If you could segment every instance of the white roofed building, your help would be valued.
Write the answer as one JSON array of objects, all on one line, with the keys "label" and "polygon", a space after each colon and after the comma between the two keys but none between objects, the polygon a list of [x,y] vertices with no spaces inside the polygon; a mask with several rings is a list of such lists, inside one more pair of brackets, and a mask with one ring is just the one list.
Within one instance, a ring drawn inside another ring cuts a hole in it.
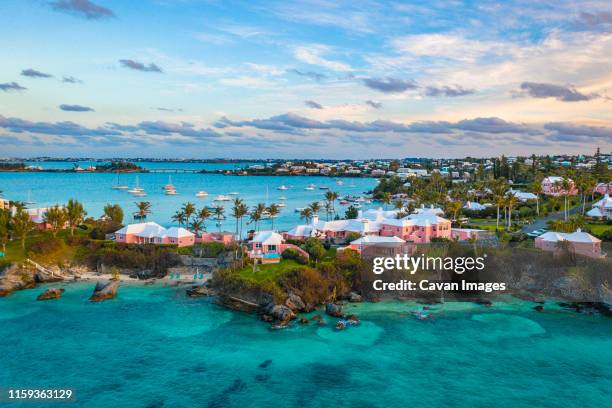
[{"label": "white roofed building", "polygon": [[601,240],[579,229],[573,233],[547,232],[535,239],[535,247],[546,251],[559,252],[565,245],[570,250],[578,254],[598,258],[606,256],[601,251]]},{"label": "white roofed building", "polygon": [[591,209],[586,214],[587,216],[595,218],[600,218],[610,220],[612,220],[612,198],[606,193],[603,198],[594,203],[593,204]]},{"label": "white roofed building", "polygon": [[154,222],[146,222],[144,223],[130,224],[115,232],[115,241],[128,244],[172,244],[181,247],[194,245],[196,235],[184,228],[178,227],[172,227],[167,229]]}]

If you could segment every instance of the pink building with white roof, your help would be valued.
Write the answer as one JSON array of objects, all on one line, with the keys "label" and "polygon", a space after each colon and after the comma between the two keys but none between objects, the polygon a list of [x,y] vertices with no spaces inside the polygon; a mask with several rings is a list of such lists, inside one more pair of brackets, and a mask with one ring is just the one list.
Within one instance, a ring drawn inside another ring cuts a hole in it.
[{"label": "pink building with white roof", "polygon": [[255,234],[249,244],[249,249],[248,254],[250,258],[259,260],[263,263],[276,263],[280,262],[281,256],[284,251],[289,248],[294,249],[307,259],[309,258],[309,254],[298,246],[291,244],[285,243],[282,235],[273,231],[260,231]]},{"label": "pink building with white roof", "polygon": [[535,247],[547,251],[556,252],[561,250],[561,242],[567,242],[571,250],[578,254],[596,258],[604,257],[606,255],[601,252],[601,240],[579,229],[577,231],[572,233],[548,232],[540,236],[535,239]]},{"label": "pink building with white roof", "polygon": [[130,224],[115,232],[115,238],[116,242],[131,244],[172,244],[180,247],[193,246],[195,242],[195,234],[183,228],[177,227],[172,227],[167,229],[154,222],[145,222],[147,223]]},{"label": "pink building with white roof", "polygon": [[558,184],[563,182],[563,177],[555,176],[550,176],[543,179],[541,183],[542,191],[545,195],[553,196],[576,195],[578,191],[572,179],[568,179],[570,185],[570,190],[566,192],[565,190],[558,186]]},{"label": "pink building with white roof", "polygon": [[608,182],[610,183],[600,183],[596,185],[593,191],[594,193],[598,193],[603,195],[606,194],[611,194],[612,192],[612,181]]},{"label": "pink building with white roof", "polygon": [[603,219],[612,220],[612,199],[609,194],[605,194],[604,197],[599,200],[592,205],[592,209],[585,214],[590,217]]}]

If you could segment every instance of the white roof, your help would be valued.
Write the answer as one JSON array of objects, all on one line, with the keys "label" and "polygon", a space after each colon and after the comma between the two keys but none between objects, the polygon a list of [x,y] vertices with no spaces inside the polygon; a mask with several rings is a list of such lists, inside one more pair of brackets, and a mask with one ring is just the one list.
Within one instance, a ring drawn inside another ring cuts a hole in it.
[{"label": "white roof", "polygon": [[316,229],[311,225],[298,225],[293,228],[287,232],[287,235],[299,237],[312,237],[316,235]]},{"label": "white roof", "polygon": [[583,243],[597,243],[602,241],[589,234],[578,229],[578,230],[572,233],[548,232],[536,238],[537,239],[550,242],[554,242],[565,241]]},{"label": "white roof", "polygon": [[538,198],[534,193],[519,191],[520,190],[515,190],[509,189],[508,193],[513,195],[521,201],[534,200]]},{"label": "white roof", "polygon": [[263,244],[268,245],[280,245],[283,241],[283,237],[279,234],[273,231],[270,230],[266,231],[261,231],[255,234],[252,240],[254,242]]},{"label": "white roof", "polygon": [[159,237],[163,236],[166,230],[161,226],[154,222],[146,222],[144,223],[130,224],[115,232],[118,234],[128,235],[128,234],[146,238]]},{"label": "white roof", "polygon": [[557,176],[549,176],[545,178],[544,177],[543,182],[547,182],[552,183],[559,182],[563,181],[563,177]]},{"label": "white roof", "polygon": [[586,213],[587,216],[592,217],[603,217],[604,215],[600,209],[599,207],[594,207]]},{"label": "white roof", "polygon": [[468,201],[463,208],[468,209],[474,210],[478,211],[483,210],[487,208],[488,207],[484,205],[477,202],[472,202]]},{"label": "white roof", "polygon": [[599,207],[608,208],[612,208],[612,198],[607,194],[605,194],[603,198],[594,203],[593,203],[592,207]]},{"label": "white roof", "polygon": [[379,244],[394,244],[405,243],[406,241],[398,237],[393,236],[391,237],[372,235],[368,235],[370,236],[365,236],[351,242],[350,245],[356,245]]},{"label": "white roof", "polygon": [[440,208],[434,207],[432,204],[430,207],[426,207],[423,205],[420,206],[422,207],[415,209],[414,213],[417,214],[429,214],[440,215],[444,215],[444,211]]},{"label": "white roof", "polygon": [[177,238],[190,237],[196,235],[184,228],[176,227],[172,227],[168,229],[167,229],[163,235],[167,237],[173,238]]}]

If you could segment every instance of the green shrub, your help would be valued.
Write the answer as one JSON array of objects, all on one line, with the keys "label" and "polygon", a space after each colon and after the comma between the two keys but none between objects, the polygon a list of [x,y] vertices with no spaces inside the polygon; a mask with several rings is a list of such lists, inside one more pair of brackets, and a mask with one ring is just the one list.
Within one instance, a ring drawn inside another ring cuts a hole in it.
[{"label": "green shrub", "polygon": [[293,248],[286,248],[281,255],[283,259],[294,260],[299,263],[303,265],[307,263],[307,260],[297,249]]},{"label": "green shrub", "polygon": [[47,239],[35,242],[30,246],[30,252],[37,254],[46,254],[54,252],[58,250],[62,247],[62,243],[60,239],[54,238]]}]

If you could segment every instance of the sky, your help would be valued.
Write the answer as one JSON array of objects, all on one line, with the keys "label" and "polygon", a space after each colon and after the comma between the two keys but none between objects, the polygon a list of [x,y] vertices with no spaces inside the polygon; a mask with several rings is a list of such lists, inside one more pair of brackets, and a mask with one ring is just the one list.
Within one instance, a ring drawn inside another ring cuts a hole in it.
[{"label": "sky", "polygon": [[409,1],[341,1],[299,0],[293,1],[163,0],[2,0],[0,7],[0,156],[211,158],[355,158],[445,157],[593,153],[598,146],[605,152],[612,151],[612,2],[607,0]]}]

